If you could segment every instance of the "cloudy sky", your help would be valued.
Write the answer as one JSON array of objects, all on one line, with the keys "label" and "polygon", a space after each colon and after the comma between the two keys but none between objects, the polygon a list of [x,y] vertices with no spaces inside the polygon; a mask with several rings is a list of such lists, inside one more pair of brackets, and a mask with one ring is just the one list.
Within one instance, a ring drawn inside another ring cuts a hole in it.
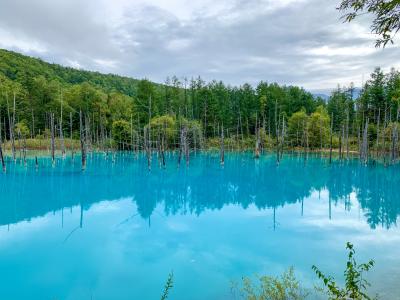
[{"label": "cloudy sky", "polygon": [[238,85],[247,82],[254,84],[261,80],[286,84],[300,85],[308,89],[326,89],[334,87],[338,84],[345,85],[352,81],[359,85],[377,65],[385,68],[400,67],[399,43],[383,50],[374,48],[374,36],[369,32],[368,18],[352,24],[343,24],[335,8],[340,0],[98,0],[0,0],[0,47],[39,57],[47,61],[84,69],[94,70],[163,82],[167,76],[173,75],[190,77],[200,75],[207,80],[219,79],[231,84]]}]

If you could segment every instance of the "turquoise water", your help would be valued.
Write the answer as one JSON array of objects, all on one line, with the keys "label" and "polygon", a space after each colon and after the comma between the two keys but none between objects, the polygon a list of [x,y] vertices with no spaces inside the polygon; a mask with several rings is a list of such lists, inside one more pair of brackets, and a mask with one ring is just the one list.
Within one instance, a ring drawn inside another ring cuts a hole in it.
[{"label": "turquoise water", "polygon": [[152,172],[148,172],[145,157],[134,158],[132,154],[118,154],[114,161],[99,153],[90,157],[86,172],[80,172],[79,157],[58,159],[54,168],[48,158],[39,159],[39,169],[35,171],[34,160],[29,160],[27,166],[8,162],[7,174],[0,174],[0,295],[2,299],[121,299],[159,299],[168,273],[174,271],[174,285],[170,299],[234,299],[230,289],[232,281],[256,274],[279,274],[292,265],[304,284],[312,287],[316,280],[311,268],[314,263],[328,273],[341,278],[346,255],[345,242],[353,242],[360,260],[375,259],[376,265],[369,277],[373,284],[372,292],[378,292],[383,299],[400,299],[400,258],[399,254],[400,234],[397,224],[400,208],[400,167],[385,168],[380,165],[362,166],[355,160],[340,164],[336,161],[331,167],[325,159],[310,157],[306,164],[302,157],[285,155],[280,166],[276,167],[274,155],[266,155],[255,161],[250,154],[227,154],[224,168],[220,166],[218,156],[210,154],[192,155],[189,168],[182,164],[178,170],[175,156],[167,155],[167,169],[160,169],[154,157]]}]

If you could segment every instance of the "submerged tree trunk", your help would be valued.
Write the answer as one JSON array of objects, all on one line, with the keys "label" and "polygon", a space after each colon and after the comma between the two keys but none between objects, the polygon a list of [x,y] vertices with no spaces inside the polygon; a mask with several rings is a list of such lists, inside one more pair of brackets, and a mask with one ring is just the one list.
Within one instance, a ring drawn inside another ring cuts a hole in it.
[{"label": "submerged tree trunk", "polygon": [[368,162],[368,124],[369,122],[368,117],[365,124],[365,127],[363,133],[362,150],[362,160],[364,164],[367,164]]},{"label": "submerged tree trunk", "polygon": [[220,164],[223,165],[224,165],[225,158],[224,139],[224,135],[223,124],[222,126],[221,136],[220,147]]},{"label": "submerged tree trunk", "polygon": [[189,166],[190,162],[190,151],[189,146],[188,133],[188,129],[185,125],[184,130],[185,135],[184,133],[185,151],[184,154],[185,152],[186,165]]},{"label": "submerged tree trunk", "polygon": [[2,166],[3,172],[7,171],[6,170],[6,166],[5,164],[4,157],[2,147],[2,140],[0,135],[0,158]]},{"label": "submerged tree trunk", "polygon": [[275,106],[275,125],[276,143],[276,163],[279,164],[280,162],[279,144],[279,124],[277,114],[277,101],[276,99]]},{"label": "submerged tree trunk", "polygon": [[52,162],[54,165],[55,161],[55,135],[54,118],[54,113],[50,113],[50,117],[51,135],[51,152]]},{"label": "submerged tree trunk", "polygon": [[376,146],[376,159],[380,158],[379,157],[379,147],[380,131],[380,107],[378,113],[377,127],[377,131]]},{"label": "submerged tree trunk", "polygon": [[74,153],[73,136],[73,125],[72,112],[70,112],[70,147],[72,159],[74,158]]},{"label": "submerged tree trunk", "polygon": [[81,156],[82,170],[85,170],[86,168],[86,133],[84,127],[82,113],[82,111],[80,111],[80,136],[81,152]]},{"label": "submerged tree trunk", "polygon": [[25,167],[27,163],[26,159],[27,149],[26,137],[24,133],[23,138],[23,159]]},{"label": "submerged tree trunk", "polygon": [[349,111],[347,108],[346,115],[347,115],[346,118],[346,158],[348,161],[349,157],[349,121],[350,123],[349,116]]},{"label": "submerged tree trunk", "polygon": [[333,143],[333,113],[331,116],[330,136],[330,145],[329,160],[330,165],[332,162],[332,153],[333,149],[332,151]]},{"label": "submerged tree trunk", "polygon": [[394,164],[396,160],[396,155],[397,143],[398,137],[397,122],[393,125],[392,134],[392,141],[391,158],[392,164]]},{"label": "submerged tree trunk", "polygon": [[14,94],[13,102],[14,103],[13,108],[14,106],[13,113],[13,117],[11,118],[9,106],[8,97],[7,98],[7,109],[9,124],[9,136],[11,144],[12,155],[14,162],[16,159],[15,138],[14,134],[15,118],[15,91]]},{"label": "submerged tree trunk", "polygon": [[62,156],[64,157],[65,155],[65,146],[63,132],[63,103],[62,92],[60,95],[60,103],[61,101],[60,108],[60,114],[59,131],[60,143]]},{"label": "submerged tree trunk", "polygon": [[165,143],[166,127],[164,123],[163,132],[161,138],[161,157],[162,167],[164,168],[166,167],[165,152]]}]

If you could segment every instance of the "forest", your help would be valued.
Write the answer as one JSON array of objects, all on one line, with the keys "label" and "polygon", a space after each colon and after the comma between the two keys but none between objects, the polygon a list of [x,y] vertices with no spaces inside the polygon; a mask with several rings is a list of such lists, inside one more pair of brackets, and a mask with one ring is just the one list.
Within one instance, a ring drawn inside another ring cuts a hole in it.
[{"label": "forest", "polygon": [[256,86],[245,83],[238,87],[225,84],[221,81],[206,82],[199,77],[188,79],[174,76],[167,78],[163,84],[153,83],[147,79],[137,80],[115,75],[78,70],[49,63],[6,50],[0,50],[0,138],[4,148],[10,150],[15,158],[16,149],[49,149],[65,153],[69,148],[74,149],[82,146],[94,148],[117,148],[122,150],[173,149],[185,146],[187,151],[194,148],[208,149],[213,148],[243,149],[254,150],[257,157],[262,149],[273,149],[280,153],[288,149],[295,149],[303,151],[323,151],[338,152],[340,158],[357,153],[365,163],[371,157],[382,158],[387,163],[394,163],[399,155],[398,133],[400,106],[400,73],[394,69],[386,73],[379,68],[375,69],[357,97],[352,83],[347,87],[337,87],[326,101],[299,87],[279,85],[262,81]]}]

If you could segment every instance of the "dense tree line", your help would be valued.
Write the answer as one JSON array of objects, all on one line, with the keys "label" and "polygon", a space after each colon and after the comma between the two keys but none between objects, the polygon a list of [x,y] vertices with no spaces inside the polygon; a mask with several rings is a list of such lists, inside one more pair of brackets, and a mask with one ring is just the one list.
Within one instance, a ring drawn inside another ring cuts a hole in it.
[{"label": "dense tree line", "polygon": [[[78,140],[80,132],[80,112],[84,115],[90,130],[90,143],[97,144],[112,139],[121,147],[132,148],[135,144],[145,146],[143,138],[153,140],[163,137],[166,148],[179,145],[181,126],[191,128],[191,134],[200,140],[209,141],[220,138],[223,130],[224,137],[253,148],[253,140],[258,139],[261,147],[301,147],[308,149],[339,147],[341,152],[374,148],[383,152],[393,150],[396,156],[398,151],[398,135],[397,130],[399,114],[400,74],[394,70],[385,75],[379,68],[374,71],[357,99],[354,87],[336,89],[327,102],[301,88],[293,86],[281,86],[275,83],[260,82],[256,87],[246,83],[238,87],[227,85],[220,81],[205,82],[201,78],[181,79],[174,76],[166,80],[164,84],[155,84],[146,79],[137,80],[62,67],[1,49],[0,54],[0,104],[1,136],[3,140],[12,140],[10,127],[14,128],[14,135],[27,138],[49,137],[53,115],[57,135]],[[367,144],[365,149],[361,147],[366,138]]]}]

